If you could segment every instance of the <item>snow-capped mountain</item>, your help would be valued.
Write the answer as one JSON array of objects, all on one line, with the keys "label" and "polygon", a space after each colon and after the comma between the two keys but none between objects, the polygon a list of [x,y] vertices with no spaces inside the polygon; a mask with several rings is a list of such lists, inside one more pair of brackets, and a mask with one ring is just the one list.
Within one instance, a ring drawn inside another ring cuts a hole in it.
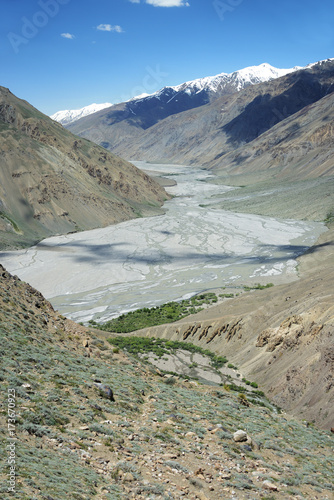
[{"label": "snow-capped mountain", "polygon": [[297,113],[304,107],[315,103],[333,90],[333,81],[334,61],[328,60],[300,68],[282,69],[274,68],[268,64],[247,68],[230,74],[222,74],[192,81],[173,87],[165,87],[152,95],[137,97],[76,121],[67,127],[75,134],[90,139],[122,157],[154,161],[161,158],[178,163],[204,165],[210,164],[241,144],[249,143],[282,121]]},{"label": "snow-capped mountain", "polygon": [[167,87],[151,95],[156,95],[169,88],[177,92],[185,92],[189,95],[205,91],[214,94],[220,94],[226,91],[239,91],[248,86],[272,80],[301,69],[301,67],[296,67],[288,69],[281,69],[273,67],[267,63],[263,63],[262,65],[247,67],[229,74],[227,73],[223,73],[213,76],[201,78],[186,82],[176,86]]},{"label": "snow-capped mountain", "polygon": [[[275,79],[302,68],[298,67],[287,69],[282,69],[276,68],[267,63],[260,64],[262,65],[248,67],[232,73],[222,73],[217,75],[197,79],[180,84],[176,86],[167,86],[151,94],[143,94],[134,97],[128,100],[127,104],[133,104],[148,100],[149,101],[153,98],[161,101],[166,104],[175,99],[179,103],[180,111],[188,108],[188,104],[182,103],[182,94],[187,102],[195,97],[196,102],[195,106],[204,104],[223,94],[239,91],[250,85],[256,84]],[[59,111],[50,117],[66,126],[84,117],[113,105],[109,103],[104,104],[93,104],[78,110],[69,110]]]},{"label": "snow-capped mountain", "polygon": [[113,104],[109,103],[105,103],[99,104],[94,103],[80,109],[72,110],[65,110],[59,111],[52,115],[51,118],[56,121],[64,125],[67,125],[85,116],[92,114],[101,110],[112,106]]}]

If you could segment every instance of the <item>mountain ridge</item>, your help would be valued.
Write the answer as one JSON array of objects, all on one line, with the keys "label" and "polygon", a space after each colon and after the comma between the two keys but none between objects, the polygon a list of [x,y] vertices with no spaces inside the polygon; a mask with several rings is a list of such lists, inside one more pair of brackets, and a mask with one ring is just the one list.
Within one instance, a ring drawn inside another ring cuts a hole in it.
[{"label": "mountain ridge", "polygon": [[[68,127],[74,133],[86,137],[116,153],[129,159],[134,158],[147,161],[169,161],[177,163],[203,165],[207,168],[216,164],[219,158],[253,140],[284,120],[333,91],[334,60],[330,60],[312,65],[307,68],[292,72],[282,77],[255,85],[250,85],[240,91],[218,97],[208,103],[208,96],[200,92],[194,95],[190,105],[190,97],[182,92],[182,102],[172,99],[167,106],[156,97],[143,99],[129,104],[124,103],[79,120]],[[170,100],[173,95],[164,94],[165,101]]]},{"label": "mountain ridge", "polygon": [[[259,65],[247,67],[231,73],[222,73],[209,77],[198,78],[173,86],[167,86],[157,91],[150,94],[146,94],[133,97],[125,102],[130,103],[144,99],[158,98],[165,93],[170,93],[173,99],[179,92],[184,92],[190,95],[196,93],[205,92],[209,93],[211,99],[216,94],[220,95],[224,89],[230,92],[234,90],[238,91],[247,86],[270,80],[291,72],[296,71],[299,67],[287,69],[282,69],[276,68],[267,63],[263,63]],[[59,111],[50,116],[52,118],[65,126],[78,120],[83,117],[120,103],[110,104],[107,103],[99,105],[93,104],[77,110],[67,110]]]}]

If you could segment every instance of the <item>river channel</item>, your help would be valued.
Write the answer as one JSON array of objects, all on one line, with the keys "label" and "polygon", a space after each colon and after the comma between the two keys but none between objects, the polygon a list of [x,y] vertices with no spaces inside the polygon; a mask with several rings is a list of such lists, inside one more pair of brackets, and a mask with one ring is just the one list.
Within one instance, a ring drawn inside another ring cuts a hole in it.
[{"label": "river channel", "polygon": [[0,261],[8,270],[41,291],[61,313],[74,320],[86,322],[90,319],[103,322],[124,312],[142,307],[152,306],[187,297],[201,291],[249,283],[288,281],[296,277],[296,257],[306,251],[326,229],[322,223],[287,220],[237,213],[205,207],[216,196],[233,188],[207,182],[212,175],[203,169],[186,166],[133,162],[139,167],[149,171],[158,172],[176,181],[177,185],[165,189],[175,197],[164,204],[165,215],[137,219],[100,229],[49,238],[37,245],[28,249],[0,254]]}]

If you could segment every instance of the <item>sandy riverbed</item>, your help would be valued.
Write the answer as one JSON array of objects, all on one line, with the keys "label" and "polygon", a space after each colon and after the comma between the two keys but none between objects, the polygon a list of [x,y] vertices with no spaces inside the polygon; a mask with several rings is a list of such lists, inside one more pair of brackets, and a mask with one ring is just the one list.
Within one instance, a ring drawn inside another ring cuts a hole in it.
[{"label": "sandy riverbed", "polygon": [[92,318],[98,321],[105,321],[123,312],[141,307],[156,305],[192,295],[203,290],[257,282],[272,282],[277,283],[296,279],[296,257],[306,251],[326,229],[321,223],[277,219],[249,214],[243,214],[202,207],[213,197],[233,188],[208,183],[211,174],[203,170],[184,166],[138,164],[157,173],[164,174],[177,184],[167,189],[175,197],[165,204],[166,214],[162,216],[138,219],[100,229],[50,238],[29,249],[0,254],[0,260],[7,269],[40,290],[62,313],[77,321],[87,321]]}]

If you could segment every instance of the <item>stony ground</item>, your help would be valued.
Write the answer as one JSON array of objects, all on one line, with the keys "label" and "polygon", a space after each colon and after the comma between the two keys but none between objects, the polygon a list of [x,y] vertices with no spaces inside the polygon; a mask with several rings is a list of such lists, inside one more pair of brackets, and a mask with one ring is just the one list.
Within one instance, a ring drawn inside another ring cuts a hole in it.
[{"label": "stony ground", "polygon": [[[332,473],[332,435],[274,409],[265,398],[251,398],[248,393],[239,393],[220,386],[209,386],[163,373],[142,361],[114,348],[82,327],[60,317],[37,291],[2,270],[0,274],[1,295],[0,304],[1,365],[0,376],[2,395],[0,417],[2,458],[0,498],[63,500],[72,499],[213,499],[219,498],[258,499],[331,499],[333,494]],[[8,389],[15,389],[15,492],[9,492],[6,480],[9,436]]]}]

